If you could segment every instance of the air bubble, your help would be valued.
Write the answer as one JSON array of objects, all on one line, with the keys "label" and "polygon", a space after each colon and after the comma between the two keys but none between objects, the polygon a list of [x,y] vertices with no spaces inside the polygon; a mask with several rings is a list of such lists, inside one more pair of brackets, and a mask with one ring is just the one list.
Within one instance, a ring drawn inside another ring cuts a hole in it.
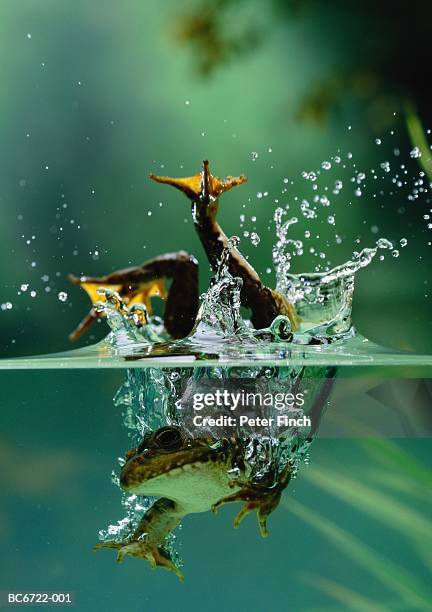
[{"label": "air bubble", "polygon": [[255,232],[252,232],[250,236],[250,239],[253,246],[258,246],[259,242],[260,244],[260,239],[259,235]]}]

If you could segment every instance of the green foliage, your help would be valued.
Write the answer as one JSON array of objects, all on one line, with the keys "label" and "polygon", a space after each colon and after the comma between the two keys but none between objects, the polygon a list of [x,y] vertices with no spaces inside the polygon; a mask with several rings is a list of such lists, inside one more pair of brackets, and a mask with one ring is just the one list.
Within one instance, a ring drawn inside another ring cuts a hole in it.
[{"label": "green foliage", "polygon": [[[410,554],[423,564],[432,579],[432,522],[429,517],[432,502],[431,487],[432,471],[412,457],[394,441],[371,438],[356,443],[362,451],[364,459],[364,469],[348,477],[342,464],[326,471],[315,464],[303,470],[302,476],[325,494],[333,495],[342,503],[367,516],[370,520],[381,525],[380,529],[396,533],[398,539],[403,541]],[[425,582],[405,567],[403,557],[398,563],[384,555],[379,549],[379,539],[374,547],[366,543],[314,509],[309,508],[294,498],[286,498],[283,503],[285,508],[307,524],[308,528],[314,530],[331,545],[336,547],[348,560],[359,567],[380,585],[383,592],[383,598],[379,601],[372,600],[351,590],[335,580],[321,576],[306,575],[307,582],[336,600],[348,610],[429,610],[432,603],[432,592],[429,581]]]}]

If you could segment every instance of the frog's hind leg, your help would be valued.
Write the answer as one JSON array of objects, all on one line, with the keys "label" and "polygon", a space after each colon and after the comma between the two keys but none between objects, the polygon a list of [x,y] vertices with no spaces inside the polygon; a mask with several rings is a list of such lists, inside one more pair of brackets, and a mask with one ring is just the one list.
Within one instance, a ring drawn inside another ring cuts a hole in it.
[{"label": "frog's hind leg", "polygon": [[165,305],[164,314],[164,322],[166,330],[175,339],[183,338],[191,332],[195,324],[199,308],[199,289],[198,262],[193,256],[184,251],[161,256],[149,262],[160,277],[166,277],[172,279]]},{"label": "frog's hind leg", "polygon": [[94,550],[105,548],[112,548],[117,550],[117,561],[122,562],[127,555],[146,560],[150,565],[152,569],[159,567],[175,573],[181,582],[184,580],[183,574],[179,568],[170,558],[168,553],[161,547],[153,545],[149,545],[144,541],[119,542],[111,541],[98,543],[94,546]]},{"label": "frog's hind leg", "polygon": [[98,312],[92,307],[89,312],[82,320],[78,325],[69,335],[69,339],[73,341],[77,340],[89,329],[96,319],[100,318],[102,314]]},{"label": "frog's hind leg", "polygon": [[241,481],[236,479],[232,480],[230,486],[235,487],[240,487],[240,490],[232,494],[222,498],[212,505],[211,510],[216,513],[218,507],[231,502],[243,501],[246,503],[236,516],[234,523],[234,528],[238,528],[242,520],[246,515],[255,510],[257,513],[258,523],[262,537],[268,537],[268,532],[266,523],[268,516],[278,507],[282,492],[286,487],[291,477],[292,472],[292,468],[289,463],[281,473],[275,485],[271,487],[264,486],[258,483],[250,483]]},{"label": "frog's hind leg", "polygon": [[164,498],[160,498],[147,510],[130,539],[123,541],[106,541],[96,544],[94,549],[107,548],[113,548],[117,550],[117,560],[121,562],[128,555],[148,561],[152,568],[161,567],[175,573],[182,582],[184,577],[179,567],[175,564],[166,548],[166,538],[178,525],[185,515],[183,511],[171,500]]},{"label": "frog's hind leg", "polygon": [[[172,337],[176,339],[185,337],[193,329],[198,311],[199,305],[198,262],[193,256],[184,251],[180,251],[159,256],[139,266],[116,271],[105,276],[99,277],[83,277],[79,278],[69,275],[71,282],[78,284],[87,292],[93,303],[98,299],[96,290],[100,287],[108,287],[117,292],[124,300],[126,304],[135,303],[139,301],[148,301],[153,285],[162,279],[167,278],[172,280],[166,299],[164,314],[165,328]],[[71,339],[76,339],[84,333],[99,315],[92,309],[88,315],[70,336]]]},{"label": "frog's hind leg", "polygon": [[[200,173],[186,178],[175,178],[151,174],[150,177],[157,182],[170,185],[183,192],[191,202],[193,222],[198,235],[205,250],[208,260],[214,271],[218,271],[224,251],[229,248],[228,238],[217,221],[217,215],[220,196],[229,190],[244,183],[247,179],[242,175],[237,177],[229,176],[223,179],[218,178],[211,173],[209,167],[209,162],[205,159]],[[296,331],[298,324],[298,319],[293,306],[288,302],[287,298],[265,286],[255,270],[237,248],[231,248],[227,266],[231,275],[242,279],[241,297],[242,305],[251,310],[251,322],[256,329],[268,328],[278,315],[285,315],[290,319],[292,331]]]}]

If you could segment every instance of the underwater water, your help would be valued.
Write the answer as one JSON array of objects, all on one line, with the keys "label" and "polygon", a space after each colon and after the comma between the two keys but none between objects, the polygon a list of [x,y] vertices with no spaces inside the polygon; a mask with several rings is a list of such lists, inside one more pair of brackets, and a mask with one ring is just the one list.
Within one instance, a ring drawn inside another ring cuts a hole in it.
[{"label": "underwater water", "polygon": [[[115,287],[93,282],[91,293],[94,312],[106,318],[111,333],[99,343],[63,353],[0,360],[0,383],[3,393],[0,448],[3,506],[0,510],[0,535],[3,547],[0,590],[11,592],[73,592],[77,609],[201,609],[204,601],[208,610],[292,610],[429,610],[432,604],[431,510],[432,356],[387,349],[361,336],[352,325],[351,312],[356,273],[384,251],[399,256],[392,242],[381,238],[337,267],[295,275],[290,272],[291,247],[300,252],[303,246],[287,236],[294,219],[282,222],[285,212],[276,210],[277,241],[273,253],[279,295],[292,305],[265,327],[255,329],[241,312],[242,279],[231,274],[230,261],[238,259],[238,238],[229,239],[200,306],[192,331],[183,340],[171,340],[159,318],[140,303],[128,302]],[[226,399],[214,410],[206,410],[205,396],[224,392],[260,394],[259,405],[242,396],[235,407]],[[126,553],[151,547],[153,539],[164,553],[157,563],[175,571],[168,572]],[[237,526],[235,518],[243,503],[252,510]],[[196,416],[222,417],[222,422],[195,423]],[[282,415],[300,418],[297,423],[278,422]],[[117,550],[124,556],[123,563],[116,563]],[[235,414],[234,425],[223,420]],[[149,517],[142,531],[140,520]],[[255,423],[257,416],[269,421]]]},{"label": "underwater water", "polygon": [[224,507],[215,515],[209,512],[188,515],[175,533],[186,580],[181,584],[173,573],[158,568],[153,572],[145,561],[128,557],[119,565],[112,550],[92,551],[100,530],[122,516],[121,491],[111,482],[111,472],[119,469],[117,460],[132,444],[126,428],[122,426],[124,406],[113,404],[113,397],[126,380],[125,369],[1,371],[2,404],[0,432],[2,506],[0,511],[1,559],[1,590],[74,591],[77,609],[201,610],[204,602],[208,610],[268,609],[277,610],[430,610],[431,600],[431,495],[432,473],[430,396],[432,392],[431,382],[423,378],[403,378],[396,369],[341,367],[332,394],[306,462],[284,492],[281,503],[268,519],[269,538],[261,538],[254,514],[246,517],[237,530],[232,525],[239,504]]}]

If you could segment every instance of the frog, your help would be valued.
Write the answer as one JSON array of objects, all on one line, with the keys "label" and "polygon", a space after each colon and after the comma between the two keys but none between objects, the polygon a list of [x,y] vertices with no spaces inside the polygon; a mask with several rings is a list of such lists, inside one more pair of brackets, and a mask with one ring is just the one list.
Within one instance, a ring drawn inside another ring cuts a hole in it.
[{"label": "frog", "polygon": [[[86,291],[92,302],[91,310],[69,336],[71,340],[77,340],[89,329],[93,322],[104,314],[103,310],[95,307],[99,299],[98,288],[103,287],[119,293],[119,297],[128,308],[141,302],[151,316],[151,298],[159,295],[165,302],[163,320],[167,334],[175,340],[188,336],[194,329],[199,309],[199,269],[197,259],[185,250],[158,256],[140,265],[120,270],[98,277],[69,275],[69,280]],[[159,183],[172,186],[184,194],[191,203],[191,214],[194,226],[213,272],[217,272],[224,252],[229,250],[228,271],[233,277],[241,279],[240,301],[243,306],[250,311],[250,322],[254,329],[268,329],[277,316],[287,316],[293,333],[299,326],[299,319],[294,306],[282,293],[265,285],[256,271],[237,248],[231,248],[227,236],[217,220],[220,197],[229,190],[245,183],[248,179],[243,175],[231,176],[221,179],[211,173],[208,160],[204,160],[200,173],[184,178],[175,178],[150,174],[150,178]],[[171,283],[168,290],[164,287],[167,280]]]},{"label": "frog", "polygon": [[264,537],[268,537],[267,518],[278,506],[282,493],[288,484],[293,473],[293,467],[289,461],[281,470],[270,470],[256,482],[251,477],[251,469],[244,457],[247,440],[233,437],[220,440],[206,436],[194,437],[182,427],[175,425],[167,425],[145,435],[138,446],[127,451],[119,479],[121,488],[130,494],[158,497],[156,501],[144,514],[133,533],[123,540],[104,541],[96,544],[95,549],[110,548],[117,550],[117,559],[120,563],[128,555],[147,561],[152,568],[159,567],[173,572],[183,582],[184,575],[173,559],[167,547],[167,537],[187,515],[209,511],[216,513],[221,506],[235,502],[244,502],[234,521],[234,527],[238,528],[244,517],[252,512],[256,511],[260,533]]}]

